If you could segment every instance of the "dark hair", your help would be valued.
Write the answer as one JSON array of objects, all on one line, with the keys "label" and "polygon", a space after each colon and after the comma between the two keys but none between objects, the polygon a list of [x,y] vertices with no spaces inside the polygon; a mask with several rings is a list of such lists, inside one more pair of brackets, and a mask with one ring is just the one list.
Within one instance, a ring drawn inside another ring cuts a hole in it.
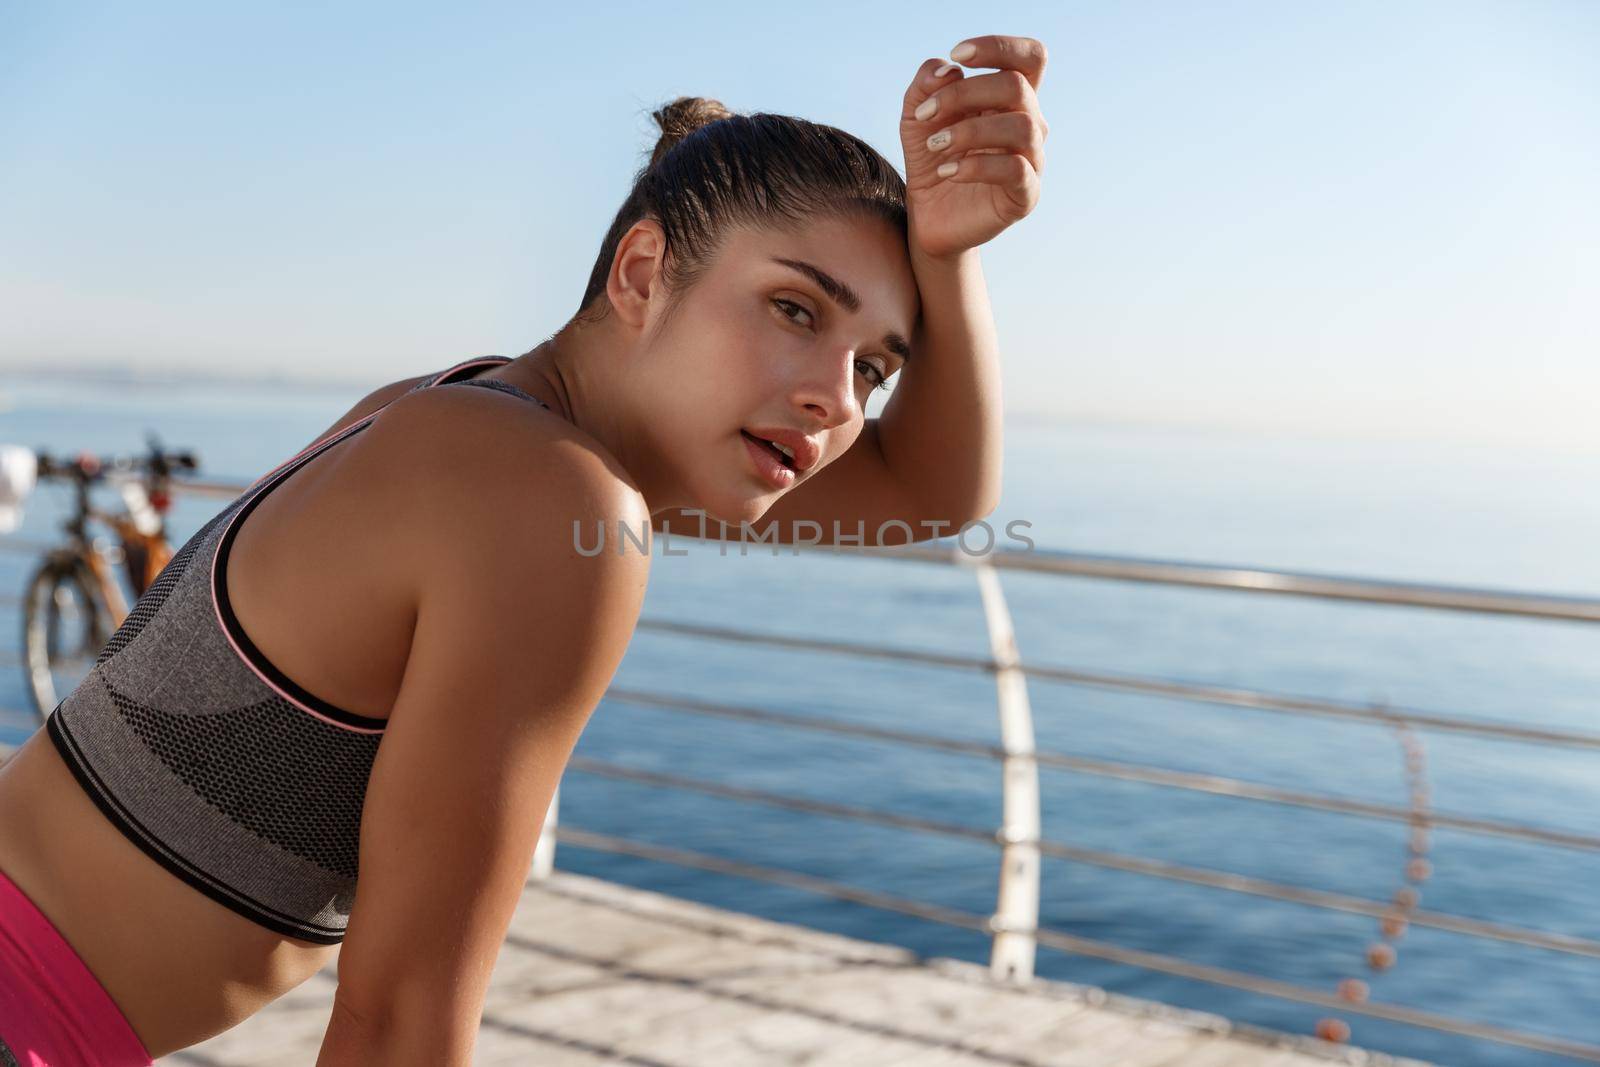
[{"label": "dark hair", "polygon": [[742,224],[796,229],[815,216],[859,214],[884,219],[904,237],[907,232],[905,181],[891,164],[870,145],[843,130],[794,117],[765,113],[736,115],[715,99],[681,96],[651,114],[662,131],[648,163],[640,169],[600,248],[577,314],[603,318],[610,306],[604,298],[607,278],[621,238],[640,218],[653,218],[663,227],[668,253],[664,277],[670,292],[669,311],[715,257],[728,226]]}]

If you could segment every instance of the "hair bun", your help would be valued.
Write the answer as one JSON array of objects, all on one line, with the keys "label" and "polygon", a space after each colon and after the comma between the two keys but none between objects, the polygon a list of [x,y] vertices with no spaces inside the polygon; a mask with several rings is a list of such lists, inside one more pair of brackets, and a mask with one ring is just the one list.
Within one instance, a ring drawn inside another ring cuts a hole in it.
[{"label": "hair bun", "polygon": [[699,128],[721,119],[731,117],[733,113],[720,101],[709,98],[684,96],[676,99],[652,113],[652,117],[662,131],[651,158],[649,166],[654,166],[672,147]]}]

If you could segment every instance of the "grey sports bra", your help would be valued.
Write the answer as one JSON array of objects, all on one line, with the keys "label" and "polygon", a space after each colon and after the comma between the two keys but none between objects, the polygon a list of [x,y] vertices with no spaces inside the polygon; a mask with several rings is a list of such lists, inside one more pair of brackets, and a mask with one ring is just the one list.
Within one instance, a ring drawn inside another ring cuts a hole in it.
[{"label": "grey sports bra", "polygon": [[[168,871],[215,900],[279,934],[325,945],[342,941],[355,893],[360,822],[367,783],[387,722],[344,710],[306,691],[261,655],[233,614],[222,578],[236,531],[258,502],[308,461],[371,424],[382,408],[264,474],[180,547],[105,646],[88,676],[48,715],[46,731],[79,783],[111,822]],[[412,391],[455,383],[488,387],[549,407],[510,383],[469,376],[511,361],[498,355],[465,361],[416,383]]]}]

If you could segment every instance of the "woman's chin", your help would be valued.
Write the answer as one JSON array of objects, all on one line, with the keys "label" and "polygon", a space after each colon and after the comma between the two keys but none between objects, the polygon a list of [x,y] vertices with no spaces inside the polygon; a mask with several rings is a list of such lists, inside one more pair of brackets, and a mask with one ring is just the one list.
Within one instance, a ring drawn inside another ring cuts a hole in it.
[{"label": "woman's chin", "polygon": [[714,501],[703,501],[698,508],[706,513],[708,522],[720,522],[735,528],[741,523],[755,523],[763,517],[783,494],[777,492],[769,492],[762,495],[727,497]]}]

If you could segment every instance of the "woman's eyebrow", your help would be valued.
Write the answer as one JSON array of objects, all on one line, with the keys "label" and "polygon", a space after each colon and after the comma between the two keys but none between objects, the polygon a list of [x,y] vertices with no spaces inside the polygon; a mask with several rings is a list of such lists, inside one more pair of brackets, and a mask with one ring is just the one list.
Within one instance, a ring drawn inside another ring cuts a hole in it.
[{"label": "woman's eyebrow", "polygon": [[[804,274],[819,286],[829,298],[848,312],[853,314],[859,311],[862,303],[858,294],[854,289],[811,263],[773,256],[772,261]],[[911,356],[910,346],[901,334],[891,331],[882,338],[882,345],[901,359],[903,363],[909,363]]]}]

